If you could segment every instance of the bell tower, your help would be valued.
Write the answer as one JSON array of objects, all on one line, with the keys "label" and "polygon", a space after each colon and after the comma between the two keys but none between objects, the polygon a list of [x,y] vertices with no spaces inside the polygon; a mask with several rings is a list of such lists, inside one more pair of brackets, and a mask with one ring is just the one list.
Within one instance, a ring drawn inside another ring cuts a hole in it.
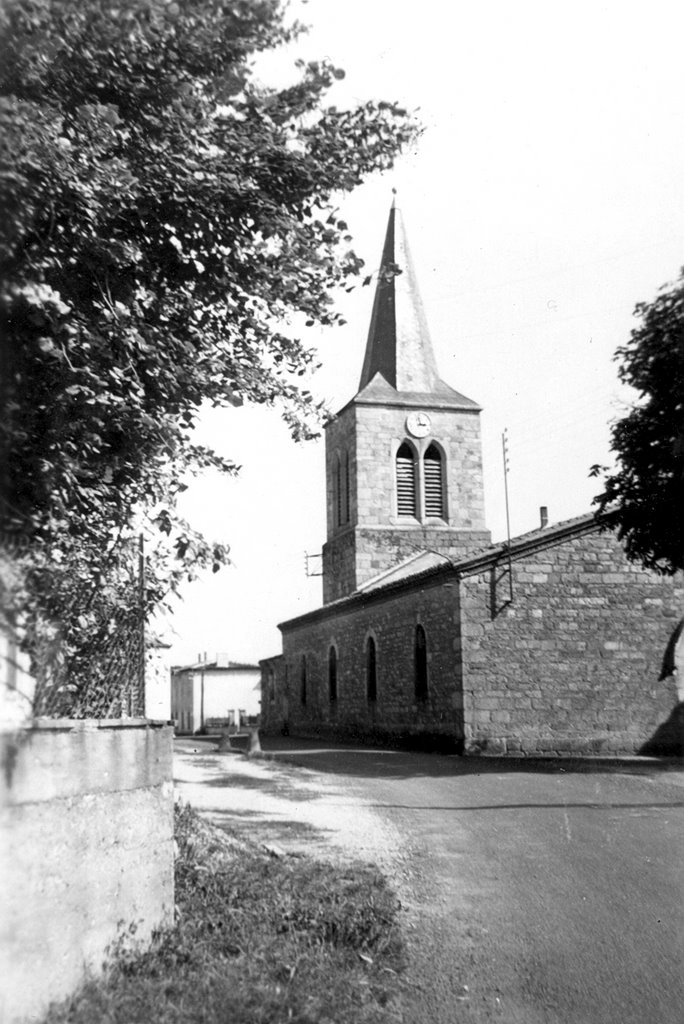
[{"label": "bell tower", "polygon": [[479,414],[481,407],[440,380],[399,209],[393,205],[389,217],[358,392],[326,427],[327,539],[323,549],[323,603],[349,595],[368,581],[411,556],[426,550],[456,559],[491,542],[485,526]]}]

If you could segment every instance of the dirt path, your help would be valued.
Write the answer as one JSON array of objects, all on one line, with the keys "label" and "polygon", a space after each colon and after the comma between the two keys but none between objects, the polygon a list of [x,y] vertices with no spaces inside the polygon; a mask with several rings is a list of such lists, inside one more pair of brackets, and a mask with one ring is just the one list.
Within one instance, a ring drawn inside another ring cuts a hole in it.
[{"label": "dirt path", "polygon": [[329,860],[357,858],[375,863],[394,876],[401,877],[402,863],[407,858],[398,830],[384,817],[371,809],[371,801],[349,782],[277,760],[249,758],[238,752],[218,753],[216,741],[197,738],[181,738],[175,742],[175,786],[177,796],[189,803],[217,825],[227,825],[257,842],[289,852],[306,853]]}]

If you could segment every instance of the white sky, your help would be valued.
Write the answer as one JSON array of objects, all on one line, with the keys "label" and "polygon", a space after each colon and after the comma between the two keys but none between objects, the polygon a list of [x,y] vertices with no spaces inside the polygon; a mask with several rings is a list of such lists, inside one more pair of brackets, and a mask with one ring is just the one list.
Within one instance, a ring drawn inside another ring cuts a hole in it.
[{"label": "white sky", "polygon": [[[402,158],[393,172],[364,186],[340,207],[370,273],[379,262],[393,186],[398,193],[441,375],[449,384],[481,404],[487,521],[495,540],[505,536],[501,432],[509,428],[511,527],[513,535],[537,527],[539,505],[548,504],[551,522],[588,511],[598,484],[587,477],[590,465],[609,461],[609,424],[630,398],[618,385],[612,354],[629,336],[635,302],[652,299],[660,285],[674,279],[684,261],[684,67],[682,56],[684,10],[678,2],[494,2],[358,0],[312,0],[292,7],[313,29],[274,67],[326,56],[348,72],[329,102],[393,98],[418,111],[426,130],[416,149]],[[304,552],[318,553],[325,538],[323,441],[295,446],[275,410],[247,408],[211,412],[203,419],[201,438],[244,467],[236,481],[208,477],[194,483],[183,508],[195,526],[231,544],[234,566],[189,587],[169,630],[174,663],[193,660],[198,652],[227,651],[234,660],[256,660],[280,651],[278,622],[320,605],[321,580],[304,576]],[[373,297],[370,287],[340,298],[349,325],[308,335],[324,364],[310,386],[336,412],[357,390]]]}]

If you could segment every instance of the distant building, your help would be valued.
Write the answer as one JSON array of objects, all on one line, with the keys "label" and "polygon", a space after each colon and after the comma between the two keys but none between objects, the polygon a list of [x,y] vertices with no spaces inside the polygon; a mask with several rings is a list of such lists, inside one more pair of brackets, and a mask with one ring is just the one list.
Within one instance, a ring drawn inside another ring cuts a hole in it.
[{"label": "distant building", "polygon": [[217,654],[214,661],[201,660],[191,665],[173,667],[171,671],[171,717],[176,723],[177,732],[190,734],[221,727],[238,726],[255,720],[259,712],[260,698],[260,671],[257,665],[233,662],[224,654]]},{"label": "distant building", "polygon": [[33,702],[36,685],[36,680],[29,672],[29,656],[21,651],[15,635],[4,623],[0,623],[0,728],[15,727],[29,721],[33,713]]},{"label": "distant building", "polygon": [[168,684],[170,667],[168,653],[171,645],[153,634],[146,638],[145,678],[144,703],[145,717],[152,720],[168,722],[171,717],[170,697]]},{"label": "distant building", "polygon": [[413,742],[469,753],[655,752],[666,725],[682,747],[683,652],[677,643],[684,606],[682,577],[662,577],[628,561],[614,532],[601,529],[591,513],[550,527],[544,514],[541,529],[493,546],[485,525],[478,406],[440,379],[398,210],[391,209],[358,392],[326,426],[327,541],[323,549],[323,607],[280,624],[284,654],[262,661],[262,729],[306,736]]}]

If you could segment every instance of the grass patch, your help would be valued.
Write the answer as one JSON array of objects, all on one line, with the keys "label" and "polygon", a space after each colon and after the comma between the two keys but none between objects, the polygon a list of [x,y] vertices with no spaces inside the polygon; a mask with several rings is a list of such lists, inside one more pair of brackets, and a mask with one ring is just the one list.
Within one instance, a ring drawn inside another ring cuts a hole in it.
[{"label": "grass patch", "polygon": [[54,1024],[254,1024],[382,1024],[401,1021],[398,973],[404,964],[398,918],[399,905],[379,871],[362,863],[340,868],[305,857],[273,857],[260,848],[206,823],[189,806],[177,806],[175,823],[178,852],[176,863],[177,922],[174,928],[157,936],[150,950],[140,953],[120,947],[101,978],[88,981],[72,998],[52,1007],[45,1021]]}]

